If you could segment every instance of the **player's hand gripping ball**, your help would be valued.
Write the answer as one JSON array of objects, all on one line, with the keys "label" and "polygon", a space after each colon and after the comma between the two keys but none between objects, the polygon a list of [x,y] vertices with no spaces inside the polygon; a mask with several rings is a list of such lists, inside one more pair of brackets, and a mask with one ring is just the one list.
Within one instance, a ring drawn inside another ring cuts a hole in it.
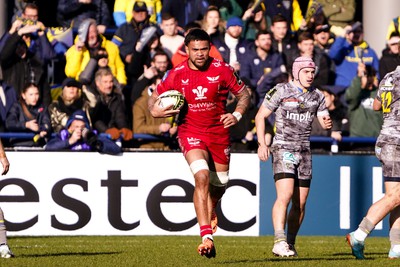
[{"label": "player's hand gripping ball", "polygon": [[176,110],[180,110],[183,106],[185,101],[184,97],[179,91],[175,90],[169,90],[159,95],[158,99],[160,99],[159,105],[164,108],[165,107],[169,107],[167,106],[173,105],[171,109]]}]

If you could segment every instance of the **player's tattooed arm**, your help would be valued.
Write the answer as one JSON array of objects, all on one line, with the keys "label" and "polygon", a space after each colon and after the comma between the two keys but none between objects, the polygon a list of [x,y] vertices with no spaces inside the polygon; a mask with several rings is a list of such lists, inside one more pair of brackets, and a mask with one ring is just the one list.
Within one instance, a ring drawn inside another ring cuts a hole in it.
[{"label": "player's tattooed arm", "polygon": [[239,112],[243,115],[247,110],[250,104],[251,94],[250,96],[249,90],[252,90],[249,88],[247,88],[235,96],[237,99],[238,100],[235,111]]}]

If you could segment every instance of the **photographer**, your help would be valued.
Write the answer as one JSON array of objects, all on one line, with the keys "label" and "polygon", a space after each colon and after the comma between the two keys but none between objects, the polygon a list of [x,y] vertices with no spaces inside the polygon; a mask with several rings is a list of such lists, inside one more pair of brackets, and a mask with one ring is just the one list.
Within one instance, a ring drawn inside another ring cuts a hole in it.
[{"label": "photographer", "polygon": [[15,33],[17,33],[27,45],[30,52],[32,53],[44,63],[46,63],[50,60],[56,58],[56,53],[53,48],[46,35],[45,32],[46,27],[42,22],[38,20],[38,15],[39,11],[37,5],[32,3],[28,3],[24,8],[22,13],[20,17],[17,16],[8,32],[5,32],[1,39],[0,44],[0,51],[2,51],[6,41]]},{"label": "photographer", "polygon": [[[357,72],[358,64],[361,63],[372,66],[375,70],[379,70],[379,60],[375,52],[364,39],[363,26],[359,21],[353,24],[345,27],[345,36],[337,36],[329,51],[329,57],[333,60],[336,65],[336,73],[335,86],[340,87],[344,90],[351,84],[353,78],[357,76]],[[338,90],[338,93],[342,90]]]},{"label": "photographer", "polygon": [[373,103],[378,91],[378,81],[376,73],[376,70],[369,66],[359,62],[357,70],[357,76],[353,79],[350,87],[345,91],[345,98],[348,105],[348,113],[350,125],[350,136],[365,137],[378,137],[383,121],[382,115],[381,111],[377,111],[373,110]]},{"label": "photographer", "polygon": [[55,151],[65,149],[80,151],[95,151],[106,154],[116,155],[121,153],[121,148],[112,141],[106,138],[107,137],[98,136],[97,133],[90,128],[89,122],[84,111],[78,110],[72,114],[67,122],[65,129],[61,130],[59,134],[54,138],[49,141],[45,148],[47,150],[51,150]]}]

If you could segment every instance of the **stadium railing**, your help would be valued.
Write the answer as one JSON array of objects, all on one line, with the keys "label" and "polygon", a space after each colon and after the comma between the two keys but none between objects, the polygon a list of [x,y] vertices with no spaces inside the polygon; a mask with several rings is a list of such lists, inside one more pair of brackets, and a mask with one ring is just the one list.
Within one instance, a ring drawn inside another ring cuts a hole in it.
[{"label": "stadium railing", "polygon": [[[310,136],[310,143],[326,143],[331,145],[331,153],[335,153],[339,152],[338,147],[339,144],[365,144],[370,146],[374,145],[376,141],[376,137],[343,137],[341,141],[339,142],[334,139],[330,137],[316,136]],[[0,139],[26,139],[33,138],[35,134],[33,133],[4,132],[0,132]],[[160,142],[166,142],[170,138],[157,136],[149,134],[134,134],[134,139],[136,140],[155,141]],[[109,134],[101,133],[100,135],[110,138]],[[56,133],[52,133],[52,137],[55,137]]]}]

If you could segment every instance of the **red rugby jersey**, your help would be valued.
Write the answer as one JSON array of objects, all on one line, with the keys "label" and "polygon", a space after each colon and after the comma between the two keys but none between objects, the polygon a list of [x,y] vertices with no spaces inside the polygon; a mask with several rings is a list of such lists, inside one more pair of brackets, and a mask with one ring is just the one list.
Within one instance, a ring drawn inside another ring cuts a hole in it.
[{"label": "red rugby jersey", "polygon": [[188,105],[187,113],[183,117],[178,129],[178,134],[184,132],[188,132],[204,134],[226,134],[229,130],[223,128],[223,124],[220,121],[220,116],[226,113],[226,103],[229,91],[236,95],[246,88],[244,84],[235,73],[233,68],[224,62],[213,58],[208,69],[203,71],[199,70],[193,70],[189,68],[187,60],[168,72],[167,72],[162,81],[157,88],[157,93],[160,94],[168,90],[177,90],[183,94]]}]

